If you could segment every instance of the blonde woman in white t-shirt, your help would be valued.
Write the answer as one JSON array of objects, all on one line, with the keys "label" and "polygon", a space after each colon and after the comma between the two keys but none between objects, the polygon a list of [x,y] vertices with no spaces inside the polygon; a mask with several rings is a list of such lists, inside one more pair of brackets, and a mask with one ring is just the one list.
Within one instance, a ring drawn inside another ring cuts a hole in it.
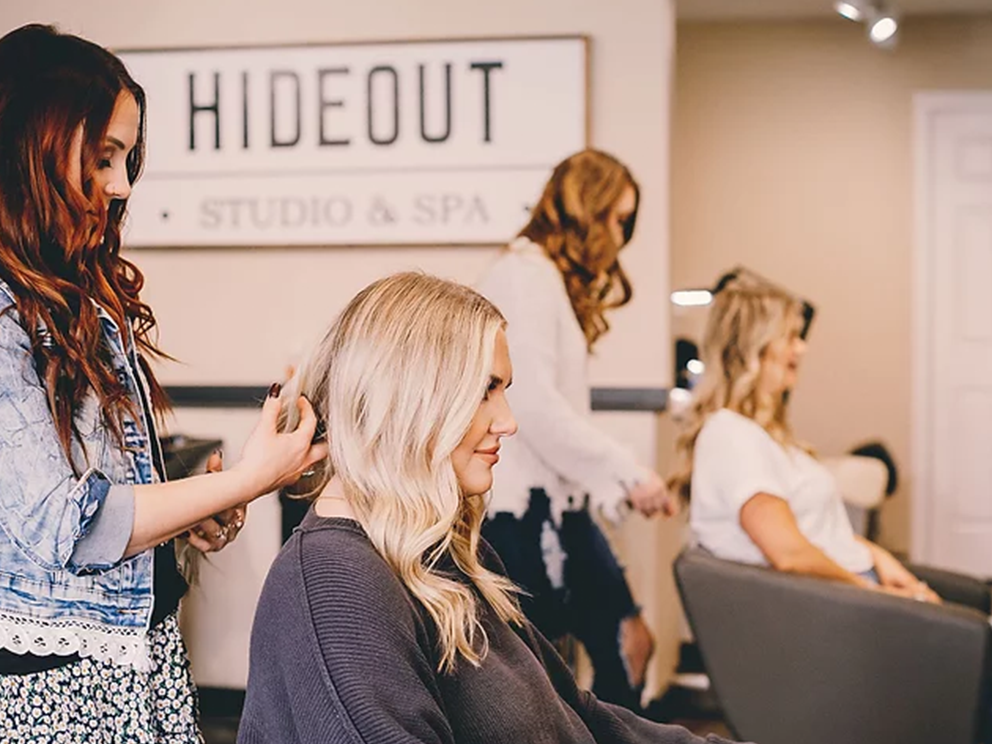
[{"label": "blonde woman in white t-shirt", "polygon": [[847,517],[835,479],[806,446],[797,440],[788,424],[788,400],[806,349],[805,337],[812,317],[811,306],[745,269],[738,269],[722,278],[715,293],[703,341],[702,354],[705,368],[685,430],[677,442],[677,470],[668,483],[670,489],[690,499],[690,525],[699,544],[721,558],[837,581],[926,601],[939,602],[940,598],[886,550],[855,534]]}]

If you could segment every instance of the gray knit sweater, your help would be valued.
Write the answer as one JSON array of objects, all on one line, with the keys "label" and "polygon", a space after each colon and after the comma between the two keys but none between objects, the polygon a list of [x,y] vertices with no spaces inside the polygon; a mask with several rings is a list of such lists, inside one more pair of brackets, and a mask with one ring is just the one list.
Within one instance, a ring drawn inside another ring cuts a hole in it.
[{"label": "gray knit sweater", "polygon": [[461,660],[452,674],[439,674],[434,624],[371,544],[360,525],[352,520],[319,518],[311,511],[275,561],[263,588],[253,627],[247,697],[238,738],[239,744],[347,743],[352,744],[446,743],[473,744],[517,743],[592,744],[700,744],[704,741],[681,728],[649,722],[578,689],[569,670],[550,644],[532,628],[512,628],[485,607],[483,621],[489,640],[489,652],[479,668]]}]

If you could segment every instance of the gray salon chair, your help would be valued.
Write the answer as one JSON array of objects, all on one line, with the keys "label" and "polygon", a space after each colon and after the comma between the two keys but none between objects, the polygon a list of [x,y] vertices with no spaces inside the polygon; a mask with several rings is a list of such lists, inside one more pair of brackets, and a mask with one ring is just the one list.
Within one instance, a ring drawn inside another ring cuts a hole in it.
[{"label": "gray salon chair", "polygon": [[911,569],[946,599],[940,607],[844,585],[720,560],[700,548],[689,548],[676,559],[675,574],[681,597],[714,691],[735,737],[764,744],[972,744],[981,740],[986,721],[985,684],[989,678],[990,628],[990,594],[988,585],[969,577],[915,566]]}]

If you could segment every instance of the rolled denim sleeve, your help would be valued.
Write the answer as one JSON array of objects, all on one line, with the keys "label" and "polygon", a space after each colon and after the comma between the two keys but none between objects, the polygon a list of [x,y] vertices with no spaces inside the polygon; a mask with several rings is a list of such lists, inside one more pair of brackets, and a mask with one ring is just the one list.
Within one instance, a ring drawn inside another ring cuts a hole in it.
[{"label": "rolled denim sleeve", "polygon": [[110,487],[109,491],[90,526],[89,532],[77,541],[69,563],[70,570],[77,573],[85,568],[92,571],[111,568],[122,560],[133,529],[135,506],[134,487],[127,485],[115,485]]},{"label": "rolled denim sleeve", "polygon": [[101,471],[91,468],[77,478],[62,449],[44,389],[37,373],[29,339],[9,301],[3,297],[0,315],[0,529],[31,561],[48,570],[66,569],[78,573],[88,568],[71,562],[77,542],[86,535],[111,489],[111,482]]}]

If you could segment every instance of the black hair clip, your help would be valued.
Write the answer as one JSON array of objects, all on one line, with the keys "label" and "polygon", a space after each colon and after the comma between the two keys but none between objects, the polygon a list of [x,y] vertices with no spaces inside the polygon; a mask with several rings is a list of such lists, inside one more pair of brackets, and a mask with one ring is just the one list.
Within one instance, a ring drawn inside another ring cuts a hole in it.
[{"label": "black hair clip", "polygon": [[628,244],[632,239],[637,219],[637,208],[635,208],[623,221],[621,226],[624,240],[624,245]]},{"label": "black hair clip", "polygon": [[729,283],[737,278],[742,269],[735,269],[722,275],[711,292],[715,295],[724,290]]},{"label": "black hair clip", "polygon": [[312,440],[312,445],[327,439],[327,433],[326,426],[322,418],[318,417],[317,422]]},{"label": "black hair clip", "polygon": [[797,297],[780,286],[751,270],[744,267],[736,267],[720,277],[712,292],[713,296],[722,291],[733,281],[743,276],[749,276],[759,282],[783,292],[795,298],[802,306],[803,325],[799,334],[801,339],[806,340],[815,314],[815,307],[807,300]]},{"label": "black hair clip", "polygon": [[799,333],[801,339],[805,341],[809,332],[815,313],[815,309],[813,305],[806,300],[802,300],[802,312],[804,321]]}]

